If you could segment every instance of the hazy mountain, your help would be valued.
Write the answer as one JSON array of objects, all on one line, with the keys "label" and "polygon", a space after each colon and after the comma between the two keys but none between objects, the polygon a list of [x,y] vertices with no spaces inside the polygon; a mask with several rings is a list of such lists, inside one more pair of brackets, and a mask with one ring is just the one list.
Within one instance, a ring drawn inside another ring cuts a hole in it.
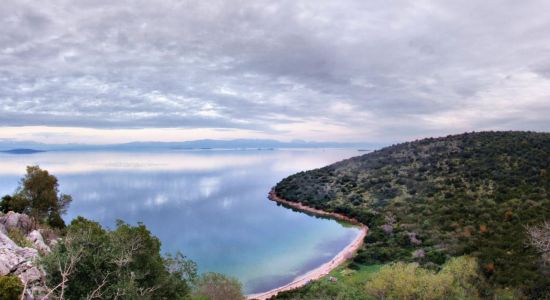
[{"label": "hazy mountain", "polygon": [[367,143],[312,142],[297,140],[289,142],[283,142],[275,140],[263,139],[248,139],[218,140],[208,139],[180,142],[136,142],[116,144],[93,145],[83,144],[48,144],[29,141],[0,140],[0,151],[4,151],[16,149],[28,149],[46,151],[80,151],[103,150],[122,150],[126,151],[139,150],[159,150],[166,149],[181,150],[204,149],[259,149],[292,148],[344,148],[377,149],[381,147],[381,144]]}]

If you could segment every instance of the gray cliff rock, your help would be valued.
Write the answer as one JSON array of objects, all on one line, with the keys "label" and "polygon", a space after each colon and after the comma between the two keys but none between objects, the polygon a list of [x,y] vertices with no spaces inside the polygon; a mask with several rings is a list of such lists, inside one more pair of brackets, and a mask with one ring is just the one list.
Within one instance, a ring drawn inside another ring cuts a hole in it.
[{"label": "gray cliff rock", "polygon": [[36,230],[32,230],[27,236],[27,239],[31,241],[35,246],[36,249],[45,254],[50,252],[51,251],[50,247],[46,244],[40,231]]},{"label": "gray cliff rock", "polygon": [[[36,230],[32,230],[32,223],[29,217],[23,214],[10,212],[4,215],[0,215],[0,275],[11,275],[19,277],[24,285],[26,285],[25,296],[25,300],[44,299],[39,296],[45,294],[47,290],[45,284],[45,272],[35,263],[39,257],[40,253],[46,253],[50,252],[50,247],[46,244],[40,231]],[[9,237],[7,233],[10,230],[18,230],[25,234],[27,239],[34,244],[34,248],[24,247],[20,247],[13,241]]]},{"label": "gray cliff rock", "polygon": [[8,232],[11,229],[19,229],[22,233],[26,235],[34,229],[33,223],[30,217],[24,214],[16,213],[11,211],[6,214],[0,216],[0,225],[1,223]]}]

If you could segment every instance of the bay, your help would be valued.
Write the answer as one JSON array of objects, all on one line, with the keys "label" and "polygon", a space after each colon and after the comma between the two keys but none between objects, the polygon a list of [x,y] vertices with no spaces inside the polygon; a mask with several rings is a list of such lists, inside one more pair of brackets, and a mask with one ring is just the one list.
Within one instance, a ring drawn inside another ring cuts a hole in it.
[{"label": "bay", "polygon": [[285,284],[330,260],[357,236],[359,230],[328,219],[314,217],[285,208],[267,199],[267,193],[282,178],[299,171],[320,167],[359,154],[354,149],[324,149],[212,150],[116,151],[83,151],[47,152],[28,155],[0,154],[0,194],[11,194],[24,174],[26,165],[39,165],[58,177],[61,191],[73,196],[74,200],[65,218],[67,222],[80,215],[113,229],[118,218],[132,224],[143,222],[151,232],[161,240],[163,253],[172,253],[179,251],[196,262],[201,272],[218,272],[238,278],[243,284],[246,293],[263,292]]}]

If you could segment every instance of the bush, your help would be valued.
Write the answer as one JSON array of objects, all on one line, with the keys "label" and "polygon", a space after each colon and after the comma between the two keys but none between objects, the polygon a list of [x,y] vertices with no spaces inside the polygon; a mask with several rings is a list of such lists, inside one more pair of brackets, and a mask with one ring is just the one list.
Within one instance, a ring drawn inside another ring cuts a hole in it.
[{"label": "bush", "polygon": [[21,281],[18,277],[14,276],[0,276],[0,299],[5,300],[19,300],[21,295],[23,292],[23,285]]},{"label": "bush", "polygon": [[34,247],[33,243],[29,240],[23,234],[20,230],[15,228],[12,228],[8,230],[8,236],[14,243],[20,247]]},{"label": "bush", "polygon": [[466,257],[452,258],[443,268],[440,272],[436,273],[419,267],[416,263],[405,264],[400,262],[382,267],[378,274],[370,281],[366,285],[366,292],[373,297],[384,299],[476,299],[480,297],[474,284],[479,281],[479,276],[477,270],[477,262],[474,258]]},{"label": "bush", "polygon": [[58,212],[51,212],[49,216],[48,217],[47,224],[53,228],[55,228],[62,229],[66,227],[64,220],[63,220]]},{"label": "bush", "polygon": [[211,300],[244,300],[245,298],[242,293],[242,287],[238,280],[218,273],[205,273],[197,280],[194,294],[198,297],[204,297]]},{"label": "bush", "polygon": [[6,213],[10,211],[13,211],[17,213],[23,213],[30,203],[24,199],[20,197],[15,196],[5,195],[0,203],[0,211],[4,213]]}]

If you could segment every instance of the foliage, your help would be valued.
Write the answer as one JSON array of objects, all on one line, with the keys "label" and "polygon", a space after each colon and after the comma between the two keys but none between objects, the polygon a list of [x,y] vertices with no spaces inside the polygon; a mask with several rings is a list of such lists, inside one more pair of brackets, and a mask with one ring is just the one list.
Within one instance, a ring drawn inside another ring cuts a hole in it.
[{"label": "foliage", "polygon": [[478,277],[477,272],[477,265],[476,260],[468,257],[452,258],[438,273],[422,268],[416,263],[411,263],[407,264],[400,262],[385,266],[380,271],[366,286],[366,293],[378,299],[478,299],[477,290],[474,284]]},{"label": "foliage", "polygon": [[217,273],[205,273],[197,279],[195,286],[194,296],[199,298],[203,297],[212,300],[244,300],[245,298],[242,293],[242,287],[240,283],[237,279],[225,276],[225,275]]},{"label": "foliage", "polygon": [[330,280],[330,277],[325,277],[319,280],[311,282],[301,288],[280,293],[270,299],[315,300],[323,299],[346,300],[353,300],[372,299],[364,291],[364,286],[366,282],[375,276],[380,268],[380,265],[362,266],[356,270],[350,269],[351,265],[346,266],[341,266],[330,272],[330,276],[337,281]]},{"label": "foliage", "polygon": [[19,229],[15,228],[11,228],[9,229],[8,230],[8,236],[14,243],[20,247],[34,247],[33,243],[26,238],[25,236]]},{"label": "foliage", "polygon": [[0,202],[0,210],[2,213],[6,213],[10,211],[13,211],[17,213],[23,213],[25,210],[29,205],[28,201],[16,195],[15,196],[5,195]]},{"label": "foliage", "polygon": [[94,298],[111,299],[115,298],[128,299],[184,299],[189,293],[189,281],[196,276],[196,266],[180,254],[164,258],[159,254],[160,248],[160,241],[149,232],[143,224],[132,226],[119,221],[115,230],[111,231],[105,230],[97,223],[78,216],[67,228],[66,235],[52,252],[42,259],[42,264],[47,274],[47,281],[48,285],[58,297],[63,293],[64,299],[89,299]]},{"label": "foliage", "polygon": [[322,279],[315,282],[310,283],[303,287],[302,288],[279,293],[276,297],[272,297],[271,299],[283,300],[316,300],[320,299],[343,300],[365,300],[369,297],[364,293],[360,287],[353,285],[348,285],[337,282],[332,282]]},{"label": "foliage", "polygon": [[3,197],[0,204],[0,208],[4,213],[11,211],[28,214],[40,223],[46,223],[55,228],[65,228],[65,223],[61,217],[66,211],[72,200],[71,196],[59,193],[58,188],[58,180],[46,170],[42,170],[39,166],[28,166],[26,175],[21,179],[20,184],[16,192],[13,196],[7,195]]},{"label": "foliage", "polygon": [[18,277],[14,276],[0,276],[0,300],[16,300],[20,299],[20,297],[23,291],[23,285],[21,281]]},{"label": "foliage", "polygon": [[365,246],[354,259],[357,264],[385,263],[395,261],[416,262],[428,268],[436,269],[452,256],[470,255],[476,257],[491,288],[482,292],[487,296],[500,287],[521,288],[529,297],[545,293],[550,285],[550,276],[546,276],[539,267],[540,254],[532,247],[526,247],[527,237],[524,226],[541,223],[550,213],[550,134],[527,132],[482,132],[427,139],[395,145],[322,168],[300,173],[287,177],[277,184],[274,190],[281,197],[323,210],[341,213],[359,220],[369,226],[369,234],[365,240]]},{"label": "foliage", "polygon": [[64,221],[59,213],[60,212],[52,211],[49,215],[47,219],[47,225],[48,225],[52,228],[62,229],[66,226]]}]

